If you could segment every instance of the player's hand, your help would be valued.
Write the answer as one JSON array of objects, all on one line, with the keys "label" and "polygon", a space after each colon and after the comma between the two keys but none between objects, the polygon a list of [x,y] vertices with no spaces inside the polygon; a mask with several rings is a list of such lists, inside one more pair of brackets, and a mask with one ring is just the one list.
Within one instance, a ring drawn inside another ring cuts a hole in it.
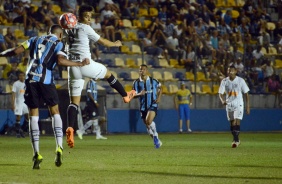
[{"label": "player's hand", "polygon": [[82,66],[84,66],[90,64],[90,60],[87,58],[86,58],[81,62]]},{"label": "player's hand", "polygon": [[157,104],[160,102],[160,99],[158,98],[153,102]]},{"label": "player's hand", "polygon": [[118,40],[114,42],[115,47],[119,47],[123,45],[122,44],[120,40]]}]

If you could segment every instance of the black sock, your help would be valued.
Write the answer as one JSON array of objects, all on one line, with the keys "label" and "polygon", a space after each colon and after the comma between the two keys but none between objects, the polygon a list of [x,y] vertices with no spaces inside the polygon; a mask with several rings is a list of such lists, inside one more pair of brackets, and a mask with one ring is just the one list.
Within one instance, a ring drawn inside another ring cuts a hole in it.
[{"label": "black sock", "polygon": [[118,91],[119,94],[123,97],[127,96],[127,94],[120,82],[111,74],[111,75],[107,80],[111,87]]},{"label": "black sock", "polygon": [[78,108],[79,107],[75,104],[71,103],[68,107],[67,112],[67,121],[68,127],[70,127],[74,128],[74,125],[77,120]]},{"label": "black sock", "polygon": [[16,122],[15,127],[17,135],[18,133],[19,135],[20,129],[20,122]]},{"label": "black sock", "polygon": [[233,141],[235,141],[235,126],[232,126],[231,124],[230,129],[233,136]]},{"label": "black sock", "polygon": [[241,125],[235,125],[235,139],[236,137],[235,141],[238,142],[239,142],[240,126]]}]

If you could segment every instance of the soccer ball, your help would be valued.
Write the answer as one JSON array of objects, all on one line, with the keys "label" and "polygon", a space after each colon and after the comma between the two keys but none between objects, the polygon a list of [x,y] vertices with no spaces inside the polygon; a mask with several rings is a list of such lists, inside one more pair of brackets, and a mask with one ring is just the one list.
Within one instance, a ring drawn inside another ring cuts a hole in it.
[{"label": "soccer ball", "polygon": [[60,18],[60,22],[59,22],[62,28],[67,29],[71,29],[75,27],[77,23],[77,19],[75,15],[71,13],[65,13],[61,15]]}]

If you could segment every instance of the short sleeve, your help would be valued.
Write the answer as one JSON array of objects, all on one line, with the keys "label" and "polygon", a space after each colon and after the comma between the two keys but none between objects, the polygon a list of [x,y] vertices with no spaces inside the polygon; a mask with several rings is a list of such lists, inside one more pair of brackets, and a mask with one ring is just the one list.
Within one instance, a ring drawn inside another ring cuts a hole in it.
[{"label": "short sleeve", "polygon": [[34,41],[36,37],[33,37],[27,40],[20,44],[24,47],[25,50],[29,49],[31,45]]},{"label": "short sleeve", "polygon": [[242,92],[245,93],[249,92],[249,88],[246,83],[244,79],[242,79]]},{"label": "short sleeve", "polygon": [[224,94],[225,90],[226,79],[223,79],[221,82],[218,93],[220,94]]},{"label": "short sleeve", "polygon": [[89,39],[95,42],[96,42],[100,39],[100,35],[99,35],[88,25],[87,25],[85,30],[87,34]]},{"label": "short sleeve", "polygon": [[58,43],[55,49],[55,53],[56,55],[60,55],[67,56],[65,52],[64,51],[64,44],[62,42],[58,42]]}]

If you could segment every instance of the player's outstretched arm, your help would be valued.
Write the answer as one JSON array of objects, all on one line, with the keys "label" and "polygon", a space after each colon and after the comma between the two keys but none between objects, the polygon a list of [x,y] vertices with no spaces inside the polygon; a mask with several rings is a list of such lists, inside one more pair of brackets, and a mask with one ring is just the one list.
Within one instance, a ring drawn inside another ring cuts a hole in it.
[{"label": "player's outstretched arm", "polygon": [[246,103],[246,114],[250,114],[250,109],[249,100],[250,102],[249,98],[249,94],[247,93],[245,93]]},{"label": "player's outstretched arm", "polygon": [[122,44],[120,40],[118,40],[114,42],[112,42],[104,38],[100,37],[99,41],[98,39],[98,43],[99,43],[105,46],[110,47],[118,47],[122,46]]},{"label": "player's outstretched arm", "polygon": [[74,62],[67,59],[66,59],[64,55],[57,55],[58,65],[65,66],[81,66],[88,65],[90,62],[91,61],[87,58],[86,58],[81,62]]},{"label": "player's outstretched arm", "polygon": [[22,45],[17,47],[9,49],[8,49],[0,53],[0,57],[9,57],[17,55],[24,52],[25,50],[23,46]]}]

